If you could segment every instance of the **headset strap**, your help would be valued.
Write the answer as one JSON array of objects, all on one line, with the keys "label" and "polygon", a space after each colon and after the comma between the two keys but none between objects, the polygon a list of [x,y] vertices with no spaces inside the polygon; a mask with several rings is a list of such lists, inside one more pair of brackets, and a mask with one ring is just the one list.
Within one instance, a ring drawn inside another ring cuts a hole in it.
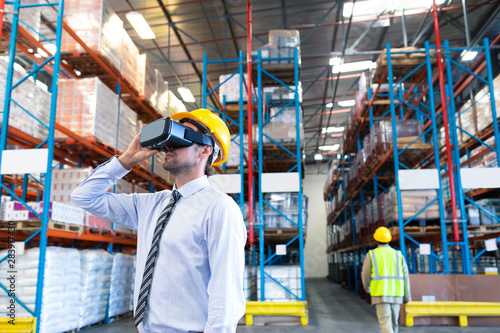
[{"label": "headset strap", "polygon": [[213,147],[214,147],[214,140],[209,136],[195,131],[195,130],[186,127],[184,138],[193,142],[195,142],[199,144],[207,145]]}]

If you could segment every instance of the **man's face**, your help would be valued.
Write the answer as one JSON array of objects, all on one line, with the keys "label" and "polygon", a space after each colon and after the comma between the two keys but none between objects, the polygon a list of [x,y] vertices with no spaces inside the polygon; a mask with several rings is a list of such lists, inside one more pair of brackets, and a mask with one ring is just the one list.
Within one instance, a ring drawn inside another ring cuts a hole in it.
[{"label": "man's face", "polygon": [[[193,146],[182,148],[172,149],[168,149],[165,154],[165,159],[163,164],[163,168],[168,171],[175,175],[190,170],[195,166],[198,161],[199,153],[202,148],[196,144],[191,145]],[[195,126],[189,123],[185,123],[184,126],[191,128],[196,131],[198,131]]]}]

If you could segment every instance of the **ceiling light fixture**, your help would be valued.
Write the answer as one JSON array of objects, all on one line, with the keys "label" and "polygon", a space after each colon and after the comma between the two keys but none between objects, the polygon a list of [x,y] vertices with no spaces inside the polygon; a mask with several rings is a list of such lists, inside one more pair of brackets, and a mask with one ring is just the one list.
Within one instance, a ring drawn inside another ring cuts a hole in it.
[{"label": "ceiling light fixture", "polygon": [[346,101],[341,101],[337,102],[339,106],[344,107],[350,107],[355,105],[355,101],[353,100],[344,100]]},{"label": "ceiling light fixture", "polygon": [[332,72],[333,74],[350,72],[367,70],[370,69],[374,69],[376,66],[376,62],[370,61],[360,61],[356,62],[345,63],[338,65],[334,65],[332,68]]},{"label": "ceiling light fixture", "polygon": [[331,66],[337,66],[341,65],[342,59],[339,57],[332,57],[331,59],[330,57],[329,64]]},{"label": "ceiling light fixture", "polygon": [[191,92],[189,88],[182,86],[177,89],[178,92],[181,96],[184,102],[189,102],[191,103],[195,102],[195,99]]},{"label": "ceiling light fixture", "polygon": [[337,150],[340,146],[339,144],[335,144],[333,145],[323,146],[319,146],[319,150],[328,151],[332,151]]},{"label": "ceiling light fixture", "polygon": [[323,160],[323,155],[319,153],[314,155],[314,160],[321,161],[319,160]]},{"label": "ceiling light fixture", "polygon": [[343,132],[345,128],[343,127],[330,127],[326,128],[322,128],[322,134],[329,133],[339,132]]},{"label": "ceiling light fixture", "polygon": [[462,61],[470,61],[474,59],[476,57],[478,53],[477,51],[469,50],[464,50],[461,54]]},{"label": "ceiling light fixture", "polygon": [[[353,2],[345,3],[343,9],[343,16],[347,18],[352,15],[357,18],[362,17],[376,17],[386,10],[386,14],[392,14],[401,15],[404,7],[405,15],[417,13],[423,10],[427,10],[432,7],[433,0],[401,0],[397,1],[391,0],[369,0],[367,1],[359,1],[354,4],[354,11],[353,9]],[[436,0],[436,6],[442,5],[446,0]]]},{"label": "ceiling light fixture", "polygon": [[136,11],[132,11],[128,13],[127,12],[126,16],[128,20],[133,27],[142,39],[155,39],[156,37],[148,23],[146,21],[142,14]]},{"label": "ceiling light fixture", "polygon": [[326,108],[330,108],[333,107],[333,103],[327,103],[326,106]]}]

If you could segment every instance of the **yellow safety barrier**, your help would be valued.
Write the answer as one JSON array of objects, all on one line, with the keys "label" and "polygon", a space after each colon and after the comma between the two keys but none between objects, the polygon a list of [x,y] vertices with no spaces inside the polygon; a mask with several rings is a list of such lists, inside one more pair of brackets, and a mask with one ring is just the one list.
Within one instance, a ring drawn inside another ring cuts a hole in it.
[{"label": "yellow safety barrier", "polygon": [[307,302],[270,302],[248,301],[246,304],[246,325],[253,325],[253,316],[256,315],[292,316],[296,316],[300,317],[302,325],[308,325],[308,321]]},{"label": "yellow safety barrier", "polygon": [[0,318],[0,332],[19,333],[36,333],[36,317],[29,317],[27,318],[15,318],[15,325],[8,322],[12,320],[9,318]]},{"label": "yellow safety barrier", "polygon": [[474,302],[452,301],[424,302],[418,301],[412,301],[405,306],[406,318],[406,326],[414,326],[414,317],[443,316],[459,316],[459,324],[462,328],[468,326],[467,316],[500,316],[500,303],[494,302]]}]

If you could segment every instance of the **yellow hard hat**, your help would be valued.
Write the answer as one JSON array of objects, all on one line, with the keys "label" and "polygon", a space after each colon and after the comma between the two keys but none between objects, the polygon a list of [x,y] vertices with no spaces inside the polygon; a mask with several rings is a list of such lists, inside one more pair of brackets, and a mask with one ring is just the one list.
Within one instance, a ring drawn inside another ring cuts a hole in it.
[{"label": "yellow hard hat", "polygon": [[389,243],[392,239],[392,237],[391,233],[388,228],[384,227],[380,227],[378,228],[377,228],[373,236],[376,241],[382,243]]},{"label": "yellow hard hat", "polygon": [[198,109],[191,112],[178,112],[169,117],[180,122],[181,119],[191,119],[200,122],[208,128],[212,137],[217,145],[220,149],[219,155],[212,164],[215,166],[223,164],[227,159],[231,140],[229,131],[226,125],[219,116],[206,109]]}]

